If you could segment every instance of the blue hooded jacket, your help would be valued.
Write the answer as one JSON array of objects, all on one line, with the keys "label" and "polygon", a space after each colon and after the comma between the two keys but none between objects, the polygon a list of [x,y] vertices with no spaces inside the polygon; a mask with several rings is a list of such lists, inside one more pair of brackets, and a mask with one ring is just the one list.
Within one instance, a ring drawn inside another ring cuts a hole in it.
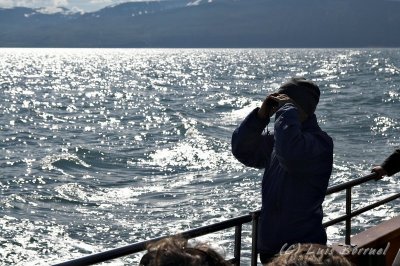
[{"label": "blue hooded jacket", "polygon": [[274,134],[263,133],[270,119],[262,120],[257,116],[258,108],[252,111],[234,132],[232,138],[232,153],[238,160],[247,166],[265,169],[262,182],[262,205],[259,223],[258,242],[258,250],[263,253],[273,255],[278,253],[284,248],[296,243],[313,243],[326,244],[327,238],[326,233],[322,225],[323,212],[322,207],[333,165],[333,141],[318,125],[315,114],[310,115],[303,123],[300,122],[298,109],[293,104],[287,103],[277,111],[275,117]]}]

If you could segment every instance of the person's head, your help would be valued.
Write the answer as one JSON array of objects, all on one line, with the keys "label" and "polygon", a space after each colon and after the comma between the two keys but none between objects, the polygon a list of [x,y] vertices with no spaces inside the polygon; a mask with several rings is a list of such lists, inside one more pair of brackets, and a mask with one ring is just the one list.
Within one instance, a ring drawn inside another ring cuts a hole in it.
[{"label": "person's head", "polygon": [[317,244],[298,244],[293,246],[293,248],[283,252],[278,256],[273,259],[267,266],[352,266],[352,264],[342,255],[340,253],[329,247]]},{"label": "person's head", "polygon": [[189,247],[186,239],[179,237],[169,237],[148,245],[146,254],[142,258],[138,266],[230,266],[231,264],[215,251],[206,245],[202,244],[193,247]]},{"label": "person's head", "polygon": [[291,98],[297,104],[301,107],[306,114],[308,116],[312,115],[315,111],[317,105],[319,101],[320,93],[319,87],[313,82],[304,78],[300,77],[295,77],[281,85],[278,91],[279,94],[285,94]]}]

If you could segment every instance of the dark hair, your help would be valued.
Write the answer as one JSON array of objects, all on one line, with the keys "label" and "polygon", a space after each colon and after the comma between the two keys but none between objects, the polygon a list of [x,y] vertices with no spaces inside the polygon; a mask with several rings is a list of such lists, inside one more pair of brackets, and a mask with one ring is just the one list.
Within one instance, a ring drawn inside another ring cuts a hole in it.
[{"label": "dark hair", "polygon": [[291,246],[293,247],[288,250],[283,252],[266,265],[273,266],[336,266],[352,266],[352,263],[348,261],[345,257],[338,252],[331,248],[323,245],[315,244],[299,244]]},{"label": "dark hair", "polygon": [[224,258],[211,248],[204,244],[200,244],[193,247],[189,247],[186,239],[179,237],[171,237],[163,239],[157,242],[152,243],[147,246],[147,253],[142,258],[139,264],[141,266],[198,266],[232,266],[229,262],[224,260]]}]

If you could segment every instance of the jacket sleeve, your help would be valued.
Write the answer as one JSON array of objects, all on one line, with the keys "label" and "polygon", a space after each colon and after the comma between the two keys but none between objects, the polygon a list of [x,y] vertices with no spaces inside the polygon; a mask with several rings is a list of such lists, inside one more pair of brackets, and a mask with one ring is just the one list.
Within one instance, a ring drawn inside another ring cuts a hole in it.
[{"label": "jacket sleeve", "polygon": [[280,164],[285,170],[290,172],[307,173],[311,171],[319,171],[327,167],[331,167],[333,159],[333,141],[326,133],[320,130],[310,132],[302,130],[302,125],[299,118],[299,113],[295,105],[288,103],[277,111],[274,128],[275,134],[275,149],[276,155]]},{"label": "jacket sleeve", "polygon": [[269,162],[274,143],[273,135],[267,134],[263,134],[264,129],[269,122],[269,118],[264,121],[257,117],[258,107],[251,112],[233,133],[231,142],[233,155],[243,164],[250,167],[261,168],[265,168],[266,164]]},{"label": "jacket sleeve", "polygon": [[395,174],[400,171],[400,149],[397,149],[385,160],[381,166],[387,172],[388,176],[391,176]]}]

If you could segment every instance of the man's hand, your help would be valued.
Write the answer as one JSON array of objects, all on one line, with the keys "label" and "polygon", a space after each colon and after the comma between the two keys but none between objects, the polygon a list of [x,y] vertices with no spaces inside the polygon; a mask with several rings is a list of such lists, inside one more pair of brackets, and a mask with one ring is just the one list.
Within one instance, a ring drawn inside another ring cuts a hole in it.
[{"label": "man's hand", "polygon": [[287,103],[291,103],[295,105],[299,112],[300,120],[302,122],[307,119],[307,115],[302,108],[293,101],[290,97],[285,94],[283,94],[273,93],[266,98],[258,112],[258,116],[262,119],[267,119],[265,118],[270,117],[285,104]]},{"label": "man's hand", "polygon": [[277,110],[279,106],[279,104],[274,98],[274,96],[280,95],[277,93],[273,93],[266,97],[258,111],[258,117],[261,119],[266,119],[272,116]]},{"label": "man's hand", "polygon": [[376,166],[372,168],[371,172],[377,173],[378,175],[379,176],[375,179],[378,180],[382,178],[387,175],[387,172],[380,166]]},{"label": "man's hand", "polygon": [[273,95],[271,98],[277,102],[278,102],[278,109],[284,105],[284,104],[288,103],[292,103],[296,105],[294,101],[288,96],[285,94],[276,94],[278,95]]}]

